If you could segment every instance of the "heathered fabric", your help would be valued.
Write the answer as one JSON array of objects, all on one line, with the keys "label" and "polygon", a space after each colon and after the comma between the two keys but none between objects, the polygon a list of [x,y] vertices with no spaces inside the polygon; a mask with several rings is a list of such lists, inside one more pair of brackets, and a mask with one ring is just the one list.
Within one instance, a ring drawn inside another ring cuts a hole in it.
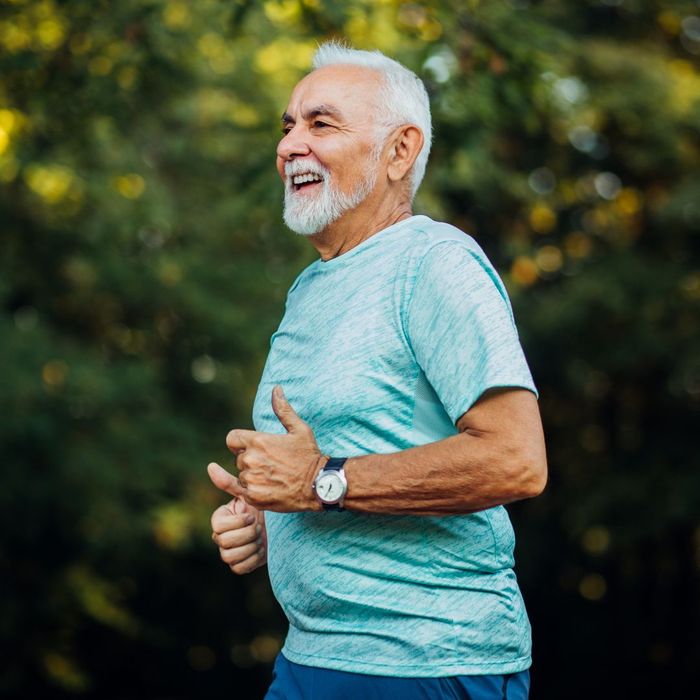
[{"label": "heathered fabric", "polygon": [[[300,274],[289,290],[284,317],[273,337],[252,413],[256,430],[271,433],[285,432],[271,408],[271,389],[279,382],[295,411],[313,428],[321,451],[335,457],[394,452],[457,434],[455,423],[489,387],[522,387],[537,393],[517,336],[508,297],[501,281],[478,244],[462,231],[424,216],[413,216],[377,233],[344,254],[324,262],[319,258]],[[468,515],[402,516],[340,512],[266,513],[269,573],[273,591],[289,620],[289,632],[282,652],[288,660],[304,665],[369,674],[412,677],[512,673],[530,668],[530,626],[514,572],[514,533],[503,506]]]}]

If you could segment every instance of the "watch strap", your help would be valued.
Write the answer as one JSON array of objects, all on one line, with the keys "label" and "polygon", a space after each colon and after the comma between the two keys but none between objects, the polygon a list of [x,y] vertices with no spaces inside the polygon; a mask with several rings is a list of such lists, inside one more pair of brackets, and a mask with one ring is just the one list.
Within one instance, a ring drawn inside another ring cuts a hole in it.
[{"label": "watch strap", "polygon": [[327,462],[322,471],[339,471],[343,469],[344,465],[348,458],[344,457],[340,458],[333,458],[329,457]]}]

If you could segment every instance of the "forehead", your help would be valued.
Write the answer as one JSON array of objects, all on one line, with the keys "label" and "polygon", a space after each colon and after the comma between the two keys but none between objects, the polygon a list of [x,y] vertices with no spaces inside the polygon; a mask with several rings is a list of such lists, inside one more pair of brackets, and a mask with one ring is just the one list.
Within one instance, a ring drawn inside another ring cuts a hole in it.
[{"label": "forehead", "polygon": [[300,81],[293,90],[288,106],[287,112],[294,116],[296,112],[303,113],[320,105],[333,106],[344,118],[351,119],[363,116],[365,121],[377,105],[383,78],[380,73],[375,70],[366,67],[346,65],[335,65],[316,69]]}]

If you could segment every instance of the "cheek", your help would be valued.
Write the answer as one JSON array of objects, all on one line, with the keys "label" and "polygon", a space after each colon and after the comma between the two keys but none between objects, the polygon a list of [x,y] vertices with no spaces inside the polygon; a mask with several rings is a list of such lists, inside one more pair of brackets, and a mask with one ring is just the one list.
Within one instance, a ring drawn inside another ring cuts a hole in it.
[{"label": "cheek", "polygon": [[369,163],[369,160],[357,157],[350,160],[346,168],[344,168],[339,181],[341,187],[345,190],[351,190],[366,180],[371,169],[376,169],[376,164]]}]

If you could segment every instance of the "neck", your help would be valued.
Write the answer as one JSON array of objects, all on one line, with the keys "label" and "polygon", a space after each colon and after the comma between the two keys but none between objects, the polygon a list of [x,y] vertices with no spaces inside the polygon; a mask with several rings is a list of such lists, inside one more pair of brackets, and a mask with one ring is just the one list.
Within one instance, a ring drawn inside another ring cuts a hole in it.
[{"label": "neck", "polygon": [[403,198],[392,202],[385,197],[381,202],[371,195],[354,209],[344,213],[341,217],[319,232],[308,237],[319,252],[321,259],[325,261],[342,255],[380,231],[413,215],[410,200]]}]

